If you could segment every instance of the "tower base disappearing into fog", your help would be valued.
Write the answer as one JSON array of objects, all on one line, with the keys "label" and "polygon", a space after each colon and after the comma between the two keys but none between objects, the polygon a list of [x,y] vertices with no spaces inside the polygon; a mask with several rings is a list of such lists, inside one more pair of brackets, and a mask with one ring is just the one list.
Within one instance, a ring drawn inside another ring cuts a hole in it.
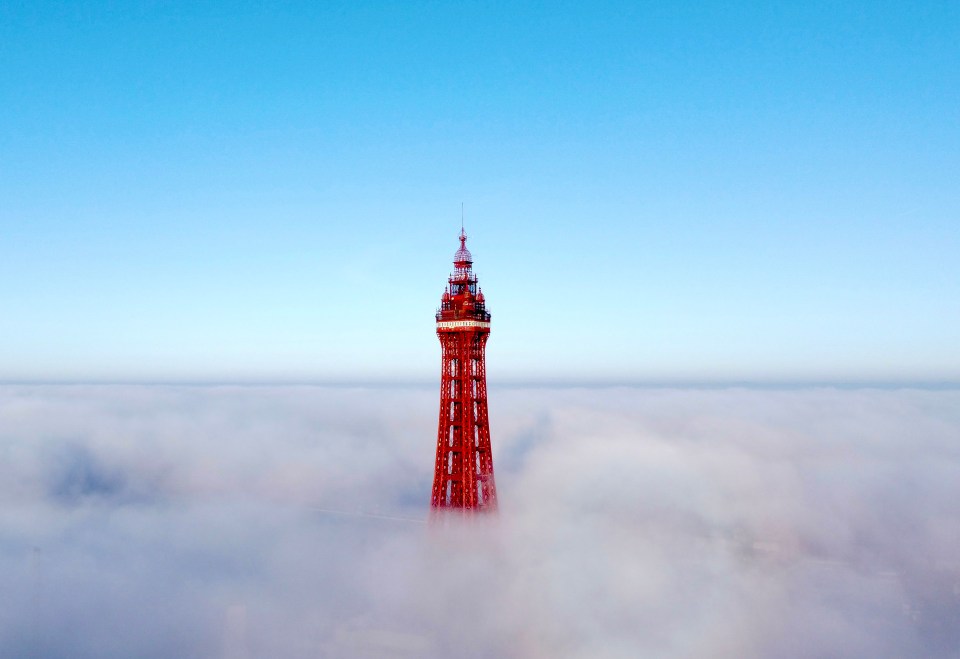
[{"label": "tower base disappearing into fog", "polygon": [[485,345],[490,332],[490,314],[486,311],[483,294],[472,271],[472,257],[466,246],[467,235],[461,230],[460,249],[455,253],[454,271],[450,276],[436,318],[437,332],[442,349],[441,391],[435,469],[431,501],[432,510],[450,509],[496,511],[497,503],[489,429],[485,361]]}]

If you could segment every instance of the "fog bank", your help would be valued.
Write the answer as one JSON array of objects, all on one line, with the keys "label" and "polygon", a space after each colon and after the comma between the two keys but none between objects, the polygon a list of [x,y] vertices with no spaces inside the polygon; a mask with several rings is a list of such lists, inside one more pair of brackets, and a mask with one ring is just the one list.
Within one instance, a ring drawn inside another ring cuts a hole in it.
[{"label": "fog bank", "polygon": [[0,656],[33,657],[536,657],[960,657],[960,391],[799,389],[495,388],[490,391],[491,425],[501,514],[466,524],[426,525],[438,397],[434,388],[122,386],[0,386]]}]

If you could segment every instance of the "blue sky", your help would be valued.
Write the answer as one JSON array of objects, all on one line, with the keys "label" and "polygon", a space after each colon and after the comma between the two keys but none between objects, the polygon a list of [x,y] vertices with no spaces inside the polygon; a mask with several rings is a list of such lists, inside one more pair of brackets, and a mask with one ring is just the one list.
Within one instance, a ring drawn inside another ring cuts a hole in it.
[{"label": "blue sky", "polygon": [[317,380],[434,378],[440,361],[432,318],[456,247],[461,201],[478,273],[494,318],[487,365],[491,378],[668,381],[959,381],[960,371],[960,6],[953,2],[663,3],[2,3],[0,14],[0,380]]}]

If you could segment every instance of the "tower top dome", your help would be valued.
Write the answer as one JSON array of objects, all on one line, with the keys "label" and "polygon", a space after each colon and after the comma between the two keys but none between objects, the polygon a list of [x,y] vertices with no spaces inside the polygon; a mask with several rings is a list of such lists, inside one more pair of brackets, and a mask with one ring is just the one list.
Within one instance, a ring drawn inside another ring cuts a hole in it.
[{"label": "tower top dome", "polygon": [[467,234],[463,228],[459,237],[460,243],[460,247],[455,254],[454,261],[455,264],[472,264],[472,255],[466,247]]}]

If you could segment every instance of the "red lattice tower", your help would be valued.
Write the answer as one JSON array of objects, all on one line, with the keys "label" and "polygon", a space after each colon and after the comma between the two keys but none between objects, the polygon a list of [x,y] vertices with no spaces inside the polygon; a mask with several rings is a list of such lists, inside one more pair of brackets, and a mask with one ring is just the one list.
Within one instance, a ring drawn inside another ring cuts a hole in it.
[{"label": "red lattice tower", "polygon": [[485,364],[485,345],[490,332],[490,313],[486,312],[483,294],[472,271],[472,257],[466,246],[467,235],[461,229],[460,246],[454,257],[454,271],[450,276],[436,317],[438,337],[442,346],[441,396],[435,468],[431,504],[433,509],[496,510],[497,501],[490,441]]}]

